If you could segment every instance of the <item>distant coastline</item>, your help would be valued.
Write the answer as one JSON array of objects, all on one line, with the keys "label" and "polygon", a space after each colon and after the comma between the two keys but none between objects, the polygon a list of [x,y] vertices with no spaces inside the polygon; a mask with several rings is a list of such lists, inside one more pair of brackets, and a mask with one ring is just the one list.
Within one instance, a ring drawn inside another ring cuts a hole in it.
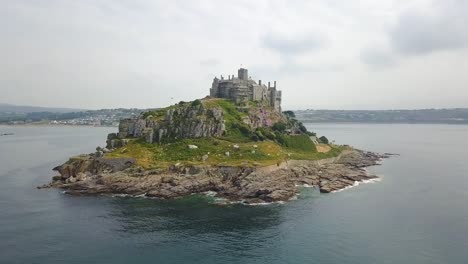
[{"label": "distant coastline", "polygon": [[431,109],[409,110],[305,110],[295,111],[297,119],[304,123],[362,123],[367,124],[371,123],[380,124],[468,124],[468,108],[455,108],[453,109]]},{"label": "distant coastline", "polygon": [[[296,114],[297,119],[304,123],[338,123],[389,124],[468,124],[468,108],[453,108],[451,109],[428,109],[406,110],[315,110],[313,109],[292,111]],[[45,111],[37,112],[34,107],[24,108],[17,108],[0,108],[0,125],[33,125],[37,126],[50,125],[55,126],[60,125],[118,127],[120,119],[135,117],[149,109],[137,109],[133,108],[129,109],[121,108],[113,109],[87,110],[72,112],[53,112]],[[29,110],[34,112],[24,112]],[[36,108],[39,109],[47,109],[45,108]]]}]

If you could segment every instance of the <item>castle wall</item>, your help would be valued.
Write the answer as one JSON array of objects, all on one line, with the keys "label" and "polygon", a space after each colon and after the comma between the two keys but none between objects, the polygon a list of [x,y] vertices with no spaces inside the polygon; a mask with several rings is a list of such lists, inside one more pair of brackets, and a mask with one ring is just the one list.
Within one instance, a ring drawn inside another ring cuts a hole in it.
[{"label": "castle wall", "polygon": [[257,101],[263,101],[264,98],[263,93],[264,95],[264,90],[266,90],[266,87],[258,85],[254,85],[252,88],[252,100]]},{"label": "castle wall", "polygon": [[271,86],[270,82],[268,82],[268,87],[261,84],[260,80],[258,85],[254,80],[249,79],[248,70],[241,67],[238,71],[238,77],[230,76],[226,81],[221,75],[221,79],[214,78],[212,86],[210,90],[210,96],[229,99],[237,103],[240,103],[249,100],[267,102],[271,106],[278,111],[281,111],[281,91],[276,90],[276,81],[274,81],[274,87]]}]

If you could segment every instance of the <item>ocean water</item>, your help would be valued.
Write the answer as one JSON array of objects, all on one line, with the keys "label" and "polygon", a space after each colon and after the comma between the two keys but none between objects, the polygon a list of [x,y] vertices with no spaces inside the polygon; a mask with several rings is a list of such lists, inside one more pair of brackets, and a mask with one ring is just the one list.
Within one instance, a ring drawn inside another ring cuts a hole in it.
[{"label": "ocean water", "polygon": [[210,198],[196,196],[170,201],[163,201],[140,198],[69,196],[56,189],[35,189],[36,185],[47,183],[54,174],[51,169],[73,155],[92,152],[96,146],[104,144],[106,135],[116,128],[67,127],[0,127],[0,133],[13,132],[13,136],[0,136],[0,263],[258,263],[468,263],[468,125],[427,125],[307,124],[308,128],[339,143],[348,144],[371,151],[397,153],[401,155],[384,161],[383,166],[371,167],[369,171],[383,176],[381,181],[357,186],[337,193],[321,194],[312,188],[304,189],[298,199],[288,203],[259,206],[245,206],[241,205],[223,206],[215,205]]}]

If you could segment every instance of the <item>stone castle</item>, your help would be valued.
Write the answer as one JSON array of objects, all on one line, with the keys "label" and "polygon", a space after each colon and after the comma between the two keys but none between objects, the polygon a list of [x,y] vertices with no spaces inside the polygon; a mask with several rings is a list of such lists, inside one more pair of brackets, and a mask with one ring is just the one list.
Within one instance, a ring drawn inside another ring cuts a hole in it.
[{"label": "stone castle", "polygon": [[214,78],[210,92],[211,97],[230,99],[236,103],[240,103],[248,101],[256,101],[264,103],[272,107],[277,111],[281,112],[281,100],[282,92],[276,89],[276,80],[272,87],[268,81],[268,86],[264,85],[261,80],[255,82],[248,74],[248,70],[244,68],[239,68],[237,77],[229,75],[227,80],[222,75],[219,80],[217,77]]}]

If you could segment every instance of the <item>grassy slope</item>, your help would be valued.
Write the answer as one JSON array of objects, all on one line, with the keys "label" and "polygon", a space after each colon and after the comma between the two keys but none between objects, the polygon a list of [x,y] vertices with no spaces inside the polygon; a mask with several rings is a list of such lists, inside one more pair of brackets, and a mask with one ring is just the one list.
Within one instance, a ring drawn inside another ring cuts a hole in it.
[{"label": "grassy slope", "polygon": [[[242,120],[247,114],[237,110],[235,105],[229,101],[221,99],[202,100],[204,107],[209,108],[219,107],[223,109],[226,123],[227,134],[220,138],[209,138],[187,139],[179,140],[173,143],[161,144],[149,144],[140,139],[132,140],[129,144],[106,155],[108,157],[131,157],[136,159],[138,165],[147,168],[163,168],[177,163],[190,164],[224,165],[239,166],[237,165],[250,166],[262,166],[276,164],[291,159],[314,160],[337,156],[342,150],[342,147],[332,146],[331,152],[323,153],[318,153],[314,145],[306,135],[294,136],[282,135],[280,140],[275,141],[267,140],[255,142],[250,137],[252,132],[246,133]],[[150,113],[155,117],[160,117],[165,110],[161,109]],[[197,145],[198,149],[189,149],[187,145]],[[209,156],[204,162],[203,155]],[[239,145],[238,149],[234,148],[234,145]],[[225,154],[229,151],[229,156]]]}]

